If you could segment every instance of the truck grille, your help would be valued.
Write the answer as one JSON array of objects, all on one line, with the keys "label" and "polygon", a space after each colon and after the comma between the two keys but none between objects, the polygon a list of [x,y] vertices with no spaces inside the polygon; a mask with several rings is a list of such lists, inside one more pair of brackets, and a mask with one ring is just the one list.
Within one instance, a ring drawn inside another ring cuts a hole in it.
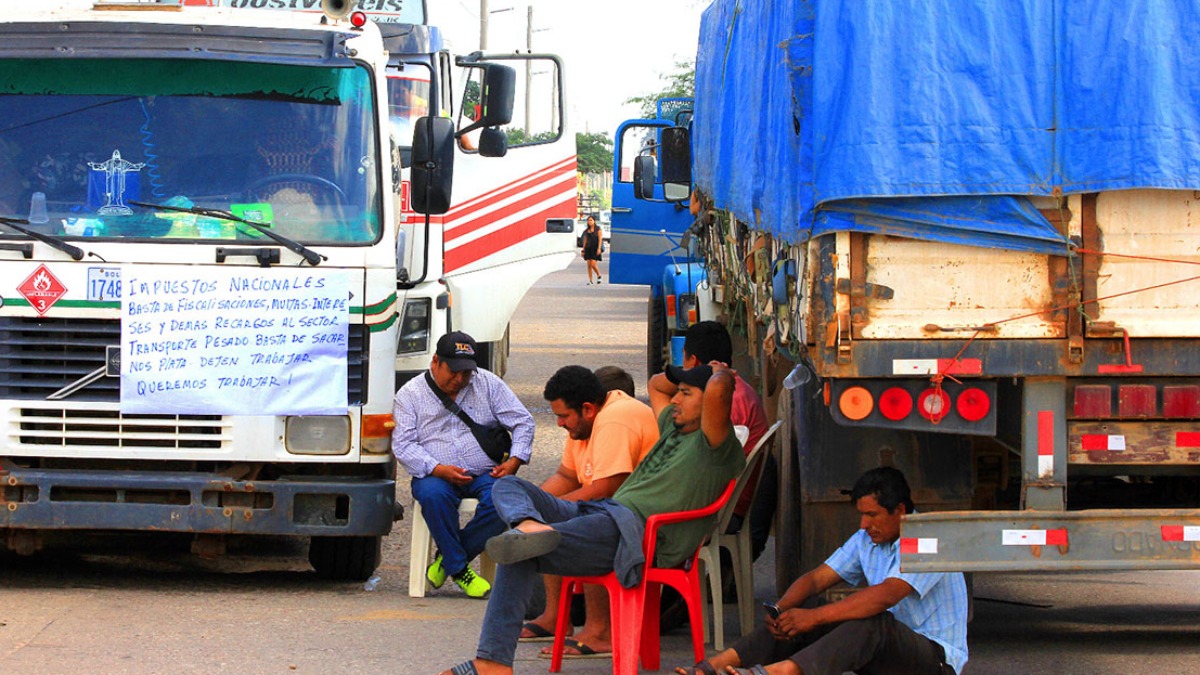
[{"label": "truck grille", "polygon": [[173,448],[177,449],[220,448],[223,441],[230,440],[228,425],[220,415],[133,415],[110,411],[46,408],[22,408],[17,419],[18,432],[10,433],[11,447],[25,446],[97,449],[101,448],[152,449]]},{"label": "truck grille", "polygon": [[[120,345],[121,325],[118,319],[42,318],[0,317],[0,398],[14,400],[45,400],[47,396],[105,366],[106,347]],[[348,354],[347,405],[354,406],[366,403],[369,330],[364,324],[350,324],[349,329]],[[66,399],[79,402],[120,402],[120,378],[102,377]]]}]

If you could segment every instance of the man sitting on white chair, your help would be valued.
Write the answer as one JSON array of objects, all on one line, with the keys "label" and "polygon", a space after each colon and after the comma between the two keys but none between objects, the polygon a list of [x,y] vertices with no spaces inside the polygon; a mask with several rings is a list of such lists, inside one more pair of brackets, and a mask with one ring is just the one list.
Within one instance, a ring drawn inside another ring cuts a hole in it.
[{"label": "man sitting on white chair", "polygon": [[[484,550],[487,539],[505,530],[492,505],[492,484],[500,477],[513,474],[531,457],[535,421],[502,379],[486,370],[477,369],[475,340],[465,333],[451,332],[439,339],[428,377],[415,377],[399,389],[394,400],[392,449],[399,462],[412,477],[412,492],[440,552],[426,572],[431,585],[440,589],[448,576],[471,598],[486,598],[491,585],[471,570],[469,563]],[[512,433],[511,457],[500,463],[488,456],[468,425],[441,402],[435,386],[477,424],[486,426],[498,422]],[[458,505],[467,497],[479,500],[473,519],[460,530]]]}]

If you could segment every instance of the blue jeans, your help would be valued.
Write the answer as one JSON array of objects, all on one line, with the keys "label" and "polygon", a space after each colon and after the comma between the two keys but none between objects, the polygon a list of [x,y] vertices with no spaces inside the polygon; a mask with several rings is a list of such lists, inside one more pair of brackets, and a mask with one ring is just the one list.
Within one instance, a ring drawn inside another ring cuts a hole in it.
[{"label": "blue jeans", "polygon": [[559,546],[548,554],[518,563],[498,565],[495,579],[483,621],[476,657],[511,666],[525,616],[527,602],[542,573],[564,576],[593,576],[612,572],[620,534],[614,520],[604,512],[597,511],[586,502],[565,501],[552,496],[525,480],[507,475],[495,483],[493,497],[499,517],[505,522],[514,525],[526,519],[532,519],[553,526],[562,536]]},{"label": "blue jeans", "polygon": [[[444,569],[452,576],[463,572],[469,563],[483,551],[488,539],[504,531],[504,525],[497,516],[492,499],[492,488],[496,480],[488,474],[482,474],[463,486],[458,486],[431,475],[413,479],[411,485],[413,497],[420,503],[424,518],[441,555]],[[474,516],[468,524],[460,529],[458,509],[462,499],[473,498],[479,500]]]}]

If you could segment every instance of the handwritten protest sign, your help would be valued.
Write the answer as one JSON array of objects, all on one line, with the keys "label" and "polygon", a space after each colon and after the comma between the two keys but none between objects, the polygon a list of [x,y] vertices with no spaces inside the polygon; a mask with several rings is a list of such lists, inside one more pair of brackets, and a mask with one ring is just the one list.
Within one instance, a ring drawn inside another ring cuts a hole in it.
[{"label": "handwritten protest sign", "polygon": [[145,266],[126,266],[122,271],[121,409],[122,413],[276,415],[345,414],[347,407],[347,354],[350,292],[345,272],[334,270],[262,268],[211,269]]}]

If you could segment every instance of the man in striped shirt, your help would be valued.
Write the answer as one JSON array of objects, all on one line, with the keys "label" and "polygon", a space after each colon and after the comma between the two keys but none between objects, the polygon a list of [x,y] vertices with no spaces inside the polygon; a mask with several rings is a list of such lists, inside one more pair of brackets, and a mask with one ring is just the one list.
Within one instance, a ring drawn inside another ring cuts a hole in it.
[{"label": "man in striped shirt", "polygon": [[[769,609],[765,624],[739,640],[733,647],[691,667],[675,670],[682,675],[723,673],[758,675],[839,675],[845,671],[903,675],[948,675],[960,673],[968,657],[966,630],[968,597],[962,573],[902,573],[899,568],[899,535],[902,516],[915,512],[909,487],[902,473],[891,467],[879,467],[860,476],[850,495],[861,517],[859,530],[823,564],[794,581],[774,608]],[[856,586],[864,582],[868,585],[840,601],[805,610],[801,604],[842,581]]]},{"label": "man in striped shirt", "polygon": [[[412,492],[440,552],[425,574],[433,587],[440,588],[449,575],[469,597],[484,598],[490,590],[490,584],[472,571],[468,564],[483,551],[487,539],[505,530],[492,505],[491,488],[497,477],[512,475],[530,459],[535,425],[532,417],[509,387],[497,376],[476,366],[476,342],[464,332],[451,332],[440,338],[427,376],[414,377],[398,390],[394,400],[392,450],[401,465],[412,477]],[[494,461],[481,447],[469,426],[442,403],[435,386],[478,425],[489,426],[498,422],[512,433],[511,456],[503,462]],[[458,507],[465,497],[479,500],[473,519],[460,529]]]}]

